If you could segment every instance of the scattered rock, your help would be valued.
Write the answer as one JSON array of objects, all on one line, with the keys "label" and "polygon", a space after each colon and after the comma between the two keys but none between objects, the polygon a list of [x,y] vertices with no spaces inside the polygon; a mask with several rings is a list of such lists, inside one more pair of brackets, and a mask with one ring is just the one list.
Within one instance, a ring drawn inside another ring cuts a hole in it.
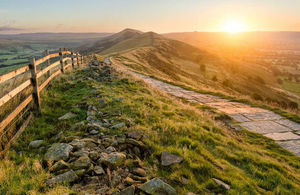
[{"label": "scattered rock", "polygon": [[63,137],[63,131],[60,131],[54,138],[55,141],[57,141]]},{"label": "scattered rock", "polygon": [[119,193],[121,195],[134,195],[135,191],[135,187],[134,186],[130,186],[126,188]]},{"label": "scattered rock", "polygon": [[178,163],[181,163],[183,159],[182,157],[172,154],[171,154],[167,152],[162,152],[161,157],[161,163],[163,166],[167,166]]},{"label": "scattered rock", "polygon": [[52,185],[60,183],[65,183],[65,182],[67,183],[76,181],[78,178],[78,177],[74,171],[72,170],[71,170],[67,172],[56,176],[50,179],[45,183],[48,185]]},{"label": "scattered rock", "polygon": [[99,157],[99,153],[95,151],[91,151],[89,154],[89,156],[93,161],[97,161],[97,160]]},{"label": "scattered rock", "polygon": [[175,189],[168,184],[164,182],[160,179],[159,178],[155,178],[145,183],[138,187],[141,190],[151,195],[165,194],[166,195],[175,195],[177,194]]},{"label": "scattered rock", "polygon": [[76,161],[72,163],[72,167],[74,170],[85,169],[90,167],[91,163],[91,162],[88,156],[81,156],[81,157],[76,160]]},{"label": "scattered rock", "polygon": [[45,155],[45,160],[49,161],[53,161],[66,160],[68,159],[71,151],[72,151],[73,147],[71,145],[64,143],[55,143],[50,147]]},{"label": "scattered rock", "polygon": [[89,155],[89,152],[83,148],[83,149],[80,150],[73,153],[72,152],[72,156],[77,157],[85,156]]},{"label": "scattered rock", "polygon": [[90,131],[90,133],[91,135],[95,135],[99,134],[99,131],[95,130],[94,130]]},{"label": "scattered rock", "polygon": [[86,145],[86,143],[85,142],[78,139],[74,139],[73,141],[69,143],[69,144],[73,146],[75,150],[79,150],[85,147]]},{"label": "scattered rock", "polygon": [[111,126],[111,129],[119,129],[125,126],[125,123],[123,122],[121,123],[119,123],[115,125]]},{"label": "scattered rock", "polygon": [[75,118],[77,115],[71,112],[67,113],[64,115],[58,118],[58,120],[67,120],[73,118]]},{"label": "scattered rock", "polygon": [[102,159],[102,162],[109,166],[111,166],[115,167],[119,166],[123,164],[126,158],[126,155],[122,153],[118,152],[112,152]]},{"label": "scattered rock", "polygon": [[143,136],[141,132],[133,131],[131,132],[129,132],[127,136],[130,138],[137,139],[135,140],[140,140],[142,137]]},{"label": "scattered rock", "polygon": [[43,144],[43,140],[33,140],[35,141],[31,141],[29,145],[30,148],[38,148]]},{"label": "scattered rock", "polygon": [[69,167],[68,163],[64,162],[66,161],[60,160],[59,161],[55,163],[52,167],[50,167],[49,171],[52,172],[56,172],[64,169],[68,169]]},{"label": "scattered rock", "polygon": [[100,166],[95,166],[94,168],[94,172],[98,175],[105,174],[105,173],[104,169]]},{"label": "scattered rock", "polygon": [[214,178],[212,178],[216,183],[217,184],[223,188],[227,190],[231,189],[230,188],[230,186],[222,181],[218,179]]},{"label": "scattered rock", "polygon": [[105,149],[105,152],[109,154],[109,153],[116,152],[116,150],[113,146],[109,146],[109,147]]}]

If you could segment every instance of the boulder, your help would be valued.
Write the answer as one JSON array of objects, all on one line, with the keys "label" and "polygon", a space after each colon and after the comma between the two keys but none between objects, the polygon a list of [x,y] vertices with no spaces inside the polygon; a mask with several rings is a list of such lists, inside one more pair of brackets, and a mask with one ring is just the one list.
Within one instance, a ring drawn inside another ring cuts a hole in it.
[{"label": "boulder", "polygon": [[72,167],[74,170],[85,169],[89,168],[91,166],[91,162],[88,156],[81,156],[81,157],[77,159],[77,160],[72,163]]},{"label": "boulder", "polygon": [[215,182],[217,184],[223,188],[227,190],[231,189],[230,188],[230,186],[222,181],[218,179],[214,178],[212,178]]},{"label": "boulder", "polygon": [[132,138],[138,140],[140,140],[142,137],[143,136],[142,133],[135,131],[131,131],[133,132],[130,132],[127,134],[128,138]]},{"label": "boulder", "polygon": [[163,166],[167,166],[178,163],[181,163],[183,159],[182,157],[172,154],[171,154],[167,152],[162,152],[161,157],[161,163]]},{"label": "boulder", "polygon": [[52,185],[60,183],[68,183],[76,181],[78,178],[78,177],[74,171],[72,170],[71,170],[67,172],[56,176],[48,180],[47,180],[46,184],[51,186]]},{"label": "boulder", "polygon": [[119,123],[115,125],[111,126],[111,129],[119,129],[125,126],[125,123],[123,122],[121,123]]},{"label": "boulder", "polygon": [[30,148],[38,148],[43,144],[43,140],[33,140],[35,141],[31,141],[29,145]]},{"label": "boulder", "polygon": [[111,166],[115,167],[119,166],[123,164],[126,158],[126,155],[122,153],[116,152],[112,152],[112,153],[104,155],[101,157],[101,161],[105,164],[109,166]]},{"label": "boulder", "polygon": [[105,174],[105,172],[101,166],[95,166],[94,168],[94,172],[98,175]]},{"label": "boulder", "polygon": [[61,160],[57,162],[51,167],[50,167],[49,171],[52,172],[56,172],[64,169],[68,169],[69,167],[68,163],[64,162],[66,161]]},{"label": "boulder", "polygon": [[64,115],[58,118],[58,120],[67,120],[73,118],[75,118],[77,115],[71,112],[67,113]]},{"label": "boulder", "polygon": [[64,160],[64,161],[68,159],[71,151],[72,151],[73,147],[71,145],[64,143],[54,143],[48,150],[46,154],[45,155],[45,160],[48,161],[55,161]]},{"label": "boulder", "polygon": [[177,194],[175,189],[168,184],[164,182],[160,179],[159,178],[155,178],[143,184],[138,187],[141,191],[148,193],[146,194],[155,195],[161,194],[170,195],[175,195]]}]

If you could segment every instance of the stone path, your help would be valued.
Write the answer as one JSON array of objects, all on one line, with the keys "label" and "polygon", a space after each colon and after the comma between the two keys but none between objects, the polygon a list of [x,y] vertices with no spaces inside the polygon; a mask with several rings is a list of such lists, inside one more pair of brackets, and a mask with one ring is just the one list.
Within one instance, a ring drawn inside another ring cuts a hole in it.
[{"label": "stone path", "polygon": [[265,136],[275,140],[279,145],[293,153],[298,156],[300,156],[300,124],[296,123],[285,118],[271,111],[260,108],[252,107],[248,105],[236,102],[232,102],[228,100],[215,96],[206,94],[202,94],[197,92],[186,90],[180,87],[176,86],[154,79],[150,77],[139,74],[133,72],[129,72],[142,79],[146,82],[161,90],[173,95],[177,97],[184,98],[191,102],[194,102],[212,107],[227,114],[235,120],[237,124],[249,130],[254,132],[263,134]]}]

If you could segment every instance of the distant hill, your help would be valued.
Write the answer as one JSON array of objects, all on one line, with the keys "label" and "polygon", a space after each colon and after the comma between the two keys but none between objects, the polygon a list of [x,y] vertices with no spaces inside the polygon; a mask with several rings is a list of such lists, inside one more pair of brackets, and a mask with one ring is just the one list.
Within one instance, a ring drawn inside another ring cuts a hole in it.
[{"label": "distant hill", "polygon": [[92,43],[82,45],[80,48],[80,50],[84,52],[86,51],[101,52],[106,49],[110,47],[128,39],[133,38],[143,33],[143,32],[137,30],[131,29],[126,29],[118,33],[116,33],[112,35],[101,38],[98,40]]},{"label": "distant hill", "polygon": [[[88,48],[89,51],[112,57],[116,61],[121,63],[130,69],[162,79],[171,81],[181,85],[189,86],[201,90],[206,90],[218,92],[238,97],[247,97],[270,102],[276,102],[279,104],[282,102],[291,102],[286,94],[282,94],[274,90],[273,87],[277,87],[277,82],[271,71],[264,67],[256,64],[242,62],[227,58],[212,50],[208,51],[177,40],[167,38],[166,36],[160,35],[153,32],[142,33],[134,30],[125,30],[121,32],[104,38],[98,41]],[[215,35],[206,35],[210,37]]]}]

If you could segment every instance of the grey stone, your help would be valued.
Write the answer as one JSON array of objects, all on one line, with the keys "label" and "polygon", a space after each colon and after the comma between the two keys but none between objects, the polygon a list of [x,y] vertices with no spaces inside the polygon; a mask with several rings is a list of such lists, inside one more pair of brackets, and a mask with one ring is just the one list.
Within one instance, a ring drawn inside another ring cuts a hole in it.
[{"label": "grey stone", "polygon": [[64,169],[68,169],[69,167],[68,163],[64,162],[66,161],[61,160],[57,162],[51,167],[49,169],[50,172],[56,172]]},{"label": "grey stone", "polygon": [[253,121],[251,122],[246,122],[239,124],[243,127],[249,130],[254,132],[263,134],[272,133],[284,132],[291,131],[291,129],[288,129],[288,128],[281,125],[272,121]]},{"label": "grey stone", "polygon": [[99,134],[99,131],[95,130],[94,130],[90,131],[90,133],[91,135],[95,135]]},{"label": "grey stone", "polygon": [[55,143],[50,147],[45,155],[45,160],[49,161],[53,161],[66,160],[68,159],[71,151],[72,151],[73,147],[71,145],[64,143]]},{"label": "grey stone", "polygon": [[105,172],[101,166],[95,166],[94,168],[94,172],[98,175],[105,174]]},{"label": "grey stone", "polygon": [[288,141],[278,141],[277,143],[282,147],[288,150],[293,153],[297,156],[300,156],[300,140],[290,140]]},{"label": "grey stone", "polygon": [[230,186],[222,181],[218,179],[214,178],[212,178],[216,183],[217,184],[223,188],[227,190],[231,189],[230,188]]},{"label": "grey stone", "polygon": [[33,140],[35,141],[31,141],[29,145],[30,148],[38,148],[43,144],[43,140]]},{"label": "grey stone", "polygon": [[116,152],[116,150],[113,146],[109,146],[109,147],[105,149],[105,152],[109,154],[109,153]]},{"label": "grey stone", "polygon": [[134,138],[132,139],[140,140],[142,137],[143,136],[141,132],[133,131],[131,132],[130,132],[127,134],[129,138]]},{"label": "grey stone", "polygon": [[167,166],[178,163],[181,163],[183,159],[182,157],[172,154],[171,154],[167,152],[162,152],[161,157],[161,163],[163,166]]},{"label": "grey stone", "polygon": [[120,192],[120,195],[134,195],[135,191],[135,187],[134,186],[130,186],[126,188]]},{"label": "grey stone", "polygon": [[105,156],[100,157],[102,162],[106,164],[107,165],[115,167],[119,166],[123,164],[126,158],[126,155],[122,153],[116,152],[112,152],[112,153],[104,155]]},{"label": "grey stone", "polygon": [[160,179],[159,178],[155,178],[145,183],[138,187],[141,190],[151,195],[177,195],[176,190],[168,184],[164,182]]},{"label": "grey stone", "polygon": [[77,160],[72,163],[72,167],[74,170],[85,169],[89,168],[91,166],[91,162],[88,156],[81,156],[81,157],[77,159]]},{"label": "grey stone", "polygon": [[287,140],[295,140],[299,139],[300,141],[300,136],[295,134],[291,132],[285,132],[281,133],[273,133],[265,134],[264,136],[268,137],[276,141],[282,140],[280,141]]},{"label": "grey stone", "polygon": [[46,184],[48,185],[52,185],[62,183],[67,183],[76,181],[78,178],[78,177],[74,171],[72,170],[71,170],[67,172],[56,176],[48,180],[47,180]]},{"label": "grey stone", "polygon": [[89,157],[93,160],[96,161],[99,157],[99,153],[96,151],[92,151],[89,153]]},{"label": "grey stone", "polygon": [[67,120],[73,118],[75,118],[77,115],[71,112],[67,113],[64,115],[58,118],[58,120]]},{"label": "grey stone", "polygon": [[123,122],[121,123],[119,123],[115,125],[111,126],[111,129],[119,129],[125,126],[125,123]]},{"label": "grey stone", "polygon": [[79,157],[84,156],[88,156],[89,154],[88,150],[84,148],[82,149],[77,151],[73,153],[72,152],[72,156]]},{"label": "grey stone", "polygon": [[74,139],[74,140],[71,141],[73,142],[68,143],[73,146],[75,150],[79,150],[85,147],[86,145],[86,143],[85,142],[78,139]]}]

